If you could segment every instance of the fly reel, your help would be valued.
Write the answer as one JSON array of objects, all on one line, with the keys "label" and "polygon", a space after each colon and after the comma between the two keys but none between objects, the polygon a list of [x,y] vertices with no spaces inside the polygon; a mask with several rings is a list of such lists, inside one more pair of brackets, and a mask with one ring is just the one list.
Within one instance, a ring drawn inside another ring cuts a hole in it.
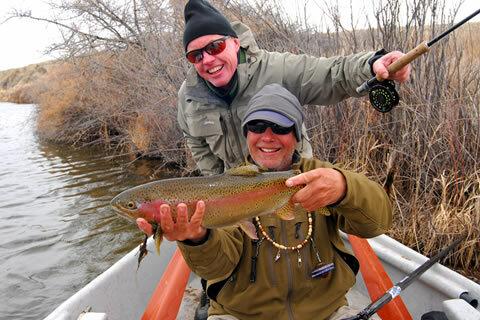
[{"label": "fly reel", "polygon": [[390,112],[393,108],[399,104],[400,99],[395,87],[394,81],[382,81],[384,82],[379,82],[372,87],[369,92],[369,99],[373,107],[378,111],[384,113]]}]

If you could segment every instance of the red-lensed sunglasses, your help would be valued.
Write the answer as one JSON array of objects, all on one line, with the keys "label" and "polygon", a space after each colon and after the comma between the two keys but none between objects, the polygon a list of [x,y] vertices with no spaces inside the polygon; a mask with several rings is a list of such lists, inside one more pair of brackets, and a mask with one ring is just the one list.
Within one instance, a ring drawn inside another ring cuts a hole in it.
[{"label": "red-lensed sunglasses", "polygon": [[200,62],[203,58],[203,53],[204,51],[208,53],[210,55],[217,55],[224,51],[226,47],[226,40],[231,37],[230,36],[227,36],[220,38],[211,42],[202,48],[193,50],[186,53],[186,57],[190,63],[196,63]]}]

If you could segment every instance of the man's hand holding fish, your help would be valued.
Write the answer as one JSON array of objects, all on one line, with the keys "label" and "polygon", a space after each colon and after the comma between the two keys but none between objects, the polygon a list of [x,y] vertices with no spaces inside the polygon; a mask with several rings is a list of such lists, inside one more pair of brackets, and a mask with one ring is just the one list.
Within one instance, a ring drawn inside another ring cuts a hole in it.
[{"label": "man's hand holding fish", "polygon": [[331,168],[318,168],[300,174],[288,179],[285,184],[289,187],[299,186],[305,186],[292,196],[292,201],[299,204],[308,211],[312,211],[341,202],[347,193],[347,187],[345,178],[341,172]]},{"label": "man's hand holding fish", "polygon": [[[141,210],[154,210],[154,219],[159,225],[163,231],[163,236],[170,241],[180,241],[189,240],[194,242],[198,242],[203,240],[207,234],[207,229],[201,225],[205,211],[205,202],[201,200],[196,203],[196,210],[189,221],[186,203],[181,203],[177,205],[177,211],[178,213],[176,221],[173,220],[169,205],[160,203],[153,202],[150,208],[145,207]],[[136,222],[139,228],[150,237],[154,232],[152,225],[148,221],[143,218],[137,218]]]}]

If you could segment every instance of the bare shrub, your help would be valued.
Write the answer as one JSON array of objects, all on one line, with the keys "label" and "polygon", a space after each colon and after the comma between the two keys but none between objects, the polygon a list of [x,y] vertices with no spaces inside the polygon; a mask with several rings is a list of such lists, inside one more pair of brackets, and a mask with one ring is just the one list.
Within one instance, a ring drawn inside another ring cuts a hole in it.
[{"label": "bare shrub", "polygon": [[185,150],[182,137],[176,123],[176,92],[184,78],[185,71],[178,22],[181,16],[175,3],[169,5],[168,1],[136,1],[120,4],[81,0],[73,2],[64,1],[52,8],[61,11],[61,17],[53,18],[35,17],[29,12],[17,12],[17,16],[54,23],[64,29],[65,41],[55,45],[51,49],[64,51],[70,63],[62,76],[58,67],[46,81],[39,85],[40,106],[39,133],[43,138],[73,144],[78,146],[101,145],[118,154],[129,154],[134,157],[151,156],[163,158],[166,162],[185,163]]},{"label": "bare shrub", "polygon": [[35,92],[36,98],[39,104],[39,114],[37,122],[37,130],[41,138],[57,142],[62,142],[74,144],[82,140],[82,136],[86,133],[80,130],[80,127],[73,126],[78,119],[77,115],[86,111],[88,107],[85,104],[86,101],[79,95],[80,89],[85,80],[76,70],[72,63],[60,63],[51,70],[36,86]]}]

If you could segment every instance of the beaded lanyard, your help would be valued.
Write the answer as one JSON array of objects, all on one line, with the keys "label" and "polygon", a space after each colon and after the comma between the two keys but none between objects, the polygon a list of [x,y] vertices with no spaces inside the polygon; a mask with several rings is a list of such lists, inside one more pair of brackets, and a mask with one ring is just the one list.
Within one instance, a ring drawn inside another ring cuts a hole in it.
[{"label": "beaded lanyard", "polygon": [[316,257],[318,261],[317,265],[311,273],[311,277],[314,278],[320,277],[322,278],[327,276],[335,267],[333,263],[326,264],[321,261],[319,253],[314,241],[312,237],[313,229],[313,220],[311,212],[307,212],[308,220],[308,230],[307,235],[304,240],[300,243],[294,246],[286,246],[278,243],[273,240],[265,231],[262,225],[258,216],[255,219],[259,229],[263,236],[262,240],[265,239],[271,243],[274,247],[278,249],[277,253],[274,260],[276,262],[280,259],[281,255],[281,250],[296,250],[298,259],[298,266],[301,267],[302,261],[300,251],[306,244],[310,241]]},{"label": "beaded lanyard", "polygon": [[308,231],[307,235],[303,241],[297,245],[293,246],[286,246],[278,243],[273,240],[265,231],[262,225],[261,225],[259,217],[255,217],[255,219],[260,231],[266,240],[270,242],[272,245],[278,249],[277,254],[275,257],[275,262],[279,260],[281,256],[281,250],[296,250],[298,257],[298,265],[300,266],[302,262],[300,253],[300,249],[301,249],[307,244],[310,239],[313,232],[313,221],[312,216],[310,212],[308,212]]}]

